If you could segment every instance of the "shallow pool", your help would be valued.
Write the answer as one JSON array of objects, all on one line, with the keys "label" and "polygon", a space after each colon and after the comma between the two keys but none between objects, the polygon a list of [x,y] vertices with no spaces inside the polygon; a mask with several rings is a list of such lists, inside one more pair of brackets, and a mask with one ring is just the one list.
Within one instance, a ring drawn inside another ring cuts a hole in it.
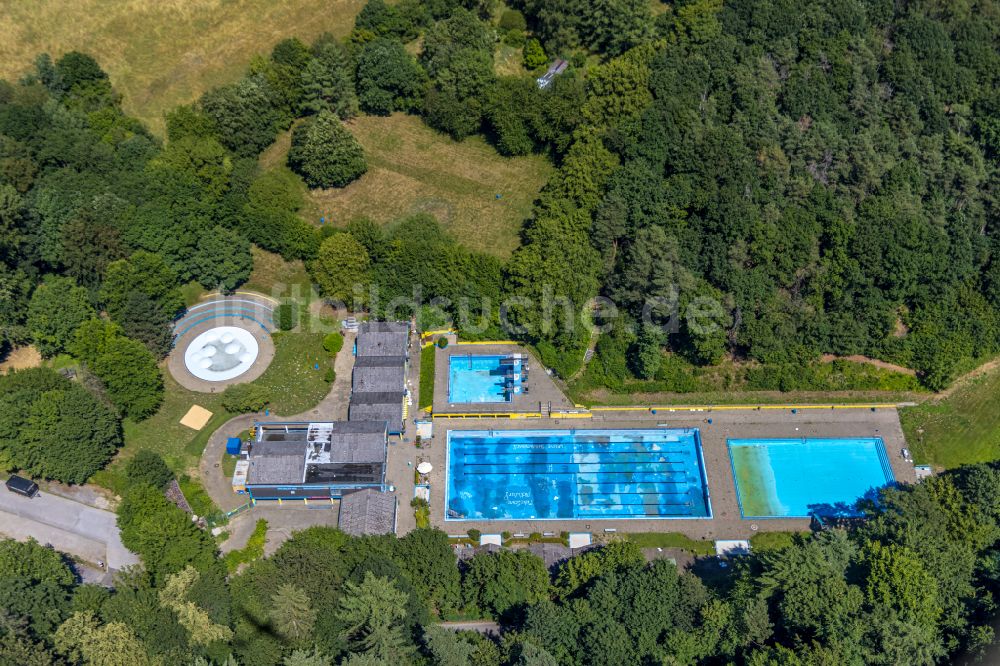
[{"label": "shallow pool", "polygon": [[634,430],[570,430],[448,431],[448,478],[446,498],[446,520],[504,520],[698,518],[712,517],[698,429],[638,429]]},{"label": "shallow pool", "polygon": [[449,403],[471,403],[510,402],[513,393],[521,391],[522,369],[520,360],[504,356],[476,355],[456,355],[449,357]]},{"label": "shallow pool", "polygon": [[855,505],[860,498],[873,497],[878,489],[894,483],[894,476],[881,438],[806,439],[731,439],[727,442],[742,515],[747,518],[829,516],[848,516],[859,515]]}]

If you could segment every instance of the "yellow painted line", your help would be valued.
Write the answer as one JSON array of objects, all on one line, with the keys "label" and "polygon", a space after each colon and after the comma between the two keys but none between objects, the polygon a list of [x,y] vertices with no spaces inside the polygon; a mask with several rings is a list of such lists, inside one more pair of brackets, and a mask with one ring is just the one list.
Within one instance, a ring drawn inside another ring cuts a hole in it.
[{"label": "yellow painted line", "polygon": [[580,413],[576,412],[553,412],[549,415],[553,418],[569,418],[588,419],[593,418],[593,414],[589,412]]},{"label": "yellow painted line", "polygon": [[436,344],[432,341],[430,342],[424,343],[421,348],[425,348],[430,347],[435,345]]},{"label": "yellow painted line", "polygon": [[897,406],[893,403],[864,403],[862,404],[808,404],[804,405],[792,404],[729,405],[682,405],[660,406],[602,406],[592,407],[590,411],[663,411],[667,412],[686,411],[692,412],[696,411],[773,410],[818,410],[841,409],[893,409]]}]

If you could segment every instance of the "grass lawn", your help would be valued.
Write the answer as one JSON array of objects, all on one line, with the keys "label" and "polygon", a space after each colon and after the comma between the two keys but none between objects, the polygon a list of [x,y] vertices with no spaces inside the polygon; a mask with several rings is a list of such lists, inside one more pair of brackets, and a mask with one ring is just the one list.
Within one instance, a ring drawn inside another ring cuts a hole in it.
[{"label": "grass lawn", "polygon": [[284,0],[278,3],[271,0],[78,0],[69,3],[64,0],[0,0],[0,78],[15,80],[30,67],[36,54],[49,51],[54,57],[73,49],[91,53],[108,73],[115,88],[123,95],[124,108],[163,135],[163,113],[179,104],[191,102],[208,89],[233,81],[243,73],[253,55],[269,52],[274,44],[284,38],[296,36],[308,42],[326,30],[340,37],[347,35],[364,0]]},{"label": "grass lawn", "polygon": [[435,367],[436,349],[435,345],[431,344],[421,349],[420,364],[420,382],[418,407],[423,410],[431,408],[433,401],[435,377]]},{"label": "grass lawn", "polygon": [[963,464],[990,461],[1000,458],[1000,372],[995,370],[963,382],[947,397],[930,400],[915,407],[903,408],[900,413],[902,427],[916,463],[932,465],[939,468],[953,468]]},{"label": "grass lawn", "polygon": [[750,540],[751,550],[757,553],[780,550],[793,545],[797,536],[807,539],[811,537],[811,532],[764,532],[753,535]]},{"label": "grass lawn", "polygon": [[678,533],[651,533],[629,533],[625,535],[626,539],[641,548],[681,548],[689,551],[696,555],[710,555],[715,553],[714,543],[710,541],[695,540]]},{"label": "grass lawn", "polygon": [[[365,216],[379,223],[387,223],[415,213],[431,213],[466,247],[506,257],[518,246],[521,224],[530,215],[534,199],[553,171],[551,163],[543,156],[508,158],[500,155],[478,135],[458,143],[425,125],[419,117],[397,114],[389,117],[361,116],[346,124],[365,149],[369,172],[347,187],[310,191],[302,216],[316,225],[323,216],[328,224],[343,225],[353,218]],[[284,164],[291,136],[286,132],[260,158],[265,168]]]},{"label": "grass lawn", "polygon": [[[234,415],[223,409],[220,394],[192,392],[182,387],[164,370],[165,392],[164,403],[155,415],[139,423],[128,420],[124,422],[125,445],[111,466],[94,475],[93,482],[119,493],[124,488],[124,463],[140,449],[150,449],[160,454],[172,470],[179,475],[187,474],[195,480],[200,456],[211,434]],[[291,331],[274,334],[275,357],[265,373],[253,383],[266,387],[272,413],[293,416],[314,407],[328,393],[329,387],[322,375],[331,362],[329,356],[322,346],[322,334]],[[194,403],[214,412],[212,418],[201,431],[193,431],[178,422]],[[189,488],[197,496],[196,481],[192,480],[184,490],[193,507],[197,500],[188,495]],[[319,371],[312,368],[316,362],[320,364]]]},{"label": "grass lawn", "polygon": [[299,295],[306,297],[311,293],[311,280],[302,261],[287,261],[280,255],[252,246],[253,269],[247,282],[239,287],[239,290],[255,291],[278,299],[286,297]]}]

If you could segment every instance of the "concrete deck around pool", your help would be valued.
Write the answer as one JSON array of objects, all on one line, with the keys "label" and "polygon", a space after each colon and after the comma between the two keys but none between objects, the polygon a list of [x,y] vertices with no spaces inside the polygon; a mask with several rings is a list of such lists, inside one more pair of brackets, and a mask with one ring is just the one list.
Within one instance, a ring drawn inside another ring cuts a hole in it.
[{"label": "concrete deck around pool", "polygon": [[[548,415],[549,411],[572,410],[574,406],[546,373],[544,367],[528,349],[517,345],[503,344],[481,344],[460,343],[450,345],[443,350],[436,348],[435,359],[435,385],[432,414],[471,414],[526,413]],[[512,354],[528,355],[529,376],[527,381],[528,393],[515,394],[508,402],[449,403],[450,359],[454,356],[505,356]]]},{"label": "concrete deck around pool", "polygon": [[[875,411],[865,408],[849,409],[801,410],[794,414],[789,410],[729,410],[718,408],[711,411],[659,413],[655,415],[648,411],[595,412],[592,419],[533,418],[527,419],[435,419],[433,444],[409,454],[432,463],[430,498],[432,524],[450,534],[460,534],[474,528],[486,533],[508,532],[518,534],[570,531],[600,533],[610,529],[619,532],[679,532],[696,539],[747,539],[757,532],[803,530],[809,527],[809,519],[783,518],[756,520],[741,518],[726,442],[727,438],[870,437],[882,437],[896,481],[910,484],[916,480],[913,465],[903,459],[901,451],[906,445],[895,409],[881,408]],[[646,519],[584,520],[444,521],[447,430],[493,429],[553,429],[584,428],[589,429],[652,428],[660,424],[675,428],[692,427],[700,431],[713,515],[712,519]]]}]

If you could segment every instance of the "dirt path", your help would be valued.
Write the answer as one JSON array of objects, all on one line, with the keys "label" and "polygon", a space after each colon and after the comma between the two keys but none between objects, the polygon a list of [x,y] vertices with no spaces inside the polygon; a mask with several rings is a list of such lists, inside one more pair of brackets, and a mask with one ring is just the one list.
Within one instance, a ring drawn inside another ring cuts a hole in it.
[{"label": "dirt path", "polygon": [[931,400],[935,402],[949,397],[956,391],[969,383],[979,377],[993,372],[1000,368],[1000,356],[988,361],[968,372],[958,377],[951,385],[934,395]]},{"label": "dirt path", "polygon": [[837,360],[843,360],[856,363],[872,365],[872,366],[912,376],[916,376],[917,372],[914,369],[873,358],[860,355],[839,356],[832,354],[823,354],[820,359],[822,363],[830,363]]}]

